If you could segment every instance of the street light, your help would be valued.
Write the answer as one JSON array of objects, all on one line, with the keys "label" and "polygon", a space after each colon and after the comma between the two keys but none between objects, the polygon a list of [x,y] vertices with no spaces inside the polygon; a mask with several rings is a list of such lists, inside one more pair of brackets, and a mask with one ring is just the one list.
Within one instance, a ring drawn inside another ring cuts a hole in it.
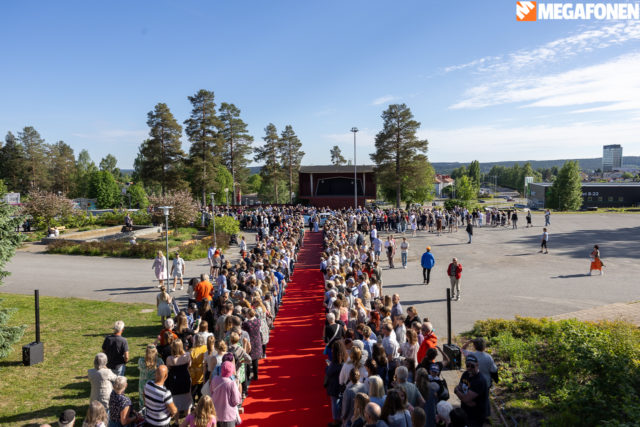
[{"label": "street light", "polygon": [[224,190],[226,199],[227,210],[229,207],[229,200],[228,195],[229,189],[227,186]]},{"label": "street light", "polygon": [[162,206],[158,208],[162,210],[165,217],[166,240],[166,270],[167,284],[166,288],[168,292],[170,292],[169,279],[169,242],[168,235],[169,227],[168,229],[169,214],[170,210],[174,207],[168,206]]},{"label": "street light", "polygon": [[358,205],[357,196],[357,172],[356,151],[356,133],[359,131],[357,127],[352,127],[351,132],[353,132],[354,138],[354,210],[357,210]]},{"label": "street light", "polygon": [[211,194],[210,192],[212,203],[212,215],[213,229],[214,247],[217,248],[217,242],[215,224],[215,194],[213,191]]}]

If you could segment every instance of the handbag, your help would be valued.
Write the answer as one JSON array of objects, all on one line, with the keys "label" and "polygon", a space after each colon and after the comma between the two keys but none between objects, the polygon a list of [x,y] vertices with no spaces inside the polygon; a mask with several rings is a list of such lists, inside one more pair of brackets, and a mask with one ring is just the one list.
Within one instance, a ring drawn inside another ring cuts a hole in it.
[{"label": "handbag", "polygon": [[211,390],[210,388],[211,384],[210,385],[211,377],[208,381],[203,384],[201,391],[202,395],[212,397],[213,393],[221,386],[224,384],[220,383],[215,389]]}]

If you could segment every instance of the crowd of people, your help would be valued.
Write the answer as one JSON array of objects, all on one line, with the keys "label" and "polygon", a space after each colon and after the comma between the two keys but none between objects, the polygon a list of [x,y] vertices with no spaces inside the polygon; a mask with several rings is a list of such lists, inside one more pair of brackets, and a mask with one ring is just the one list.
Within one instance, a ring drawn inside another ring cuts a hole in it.
[{"label": "crowd of people", "polygon": [[[94,367],[87,372],[91,386],[90,405],[83,425],[90,427],[116,427],[134,425],[165,426],[230,427],[241,422],[242,404],[248,393],[251,382],[258,381],[259,362],[266,357],[271,329],[295,266],[296,258],[304,237],[304,221],[301,208],[261,208],[252,214],[256,221],[247,225],[257,229],[256,244],[249,250],[244,238],[240,245],[240,258],[234,263],[225,258],[219,249],[212,247],[208,270],[188,282],[186,307],[177,311],[173,295],[167,292],[166,259],[160,252],[153,265],[160,289],[156,302],[162,325],[155,342],[148,345],[143,356],[137,360],[139,376],[139,400],[135,405],[127,395],[126,365],[131,362],[124,322],[119,321],[114,324],[114,332],[105,338],[101,352],[95,356]],[[184,278],[184,262],[175,263],[170,274],[174,277],[173,288]],[[71,417],[66,411],[65,420]]]},{"label": "crowd of people", "polygon": [[[168,277],[166,259],[160,251],[152,264],[160,289],[156,299],[157,312],[162,324],[155,342],[150,343],[136,363],[139,375],[138,401],[134,403],[127,396],[126,366],[131,362],[123,321],[115,322],[113,334],[107,336],[87,375],[91,384],[90,406],[84,424],[90,427],[139,425],[160,426],[234,426],[240,422],[243,402],[249,392],[251,383],[258,380],[260,360],[266,358],[270,334],[303,241],[305,224],[312,230],[323,233],[324,245],[320,266],[325,278],[326,325],[323,334],[326,358],[325,387],[331,402],[332,426],[382,426],[481,425],[489,413],[488,389],[496,369],[481,340],[474,341],[476,352],[465,351],[467,368],[460,383],[452,391],[461,399],[462,407],[454,409],[449,402],[449,388],[440,373],[450,365],[429,319],[419,315],[415,306],[404,309],[397,294],[385,295],[380,258],[384,249],[390,268],[394,268],[396,249],[400,250],[402,266],[406,268],[409,243],[405,236],[399,244],[390,234],[384,242],[378,232],[401,233],[423,230],[440,233],[444,230],[455,231],[459,225],[482,222],[483,215],[463,209],[361,210],[334,211],[287,207],[275,208],[269,207],[230,213],[221,209],[220,214],[233,214],[243,227],[257,232],[256,242],[250,251],[244,237],[239,243],[240,257],[233,263],[213,244],[208,253],[209,269],[187,282],[187,305],[181,310],[169,290],[184,289],[185,262],[176,254]],[[455,259],[448,269],[452,287],[459,294],[460,266]],[[428,247],[422,263],[426,285],[435,261]]]},{"label": "crowd of people", "polygon": [[[404,309],[397,294],[385,295],[381,270],[378,264],[381,248],[376,230],[398,231],[394,226],[406,215],[394,216],[346,211],[334,213],[323,225],[324,245],[320,266],[325,278],[324,305],[327,313],[323,337],[327,359],[324,384],[331,403],[332,426],[369,426],[416,427],[442,425],[451,426],[481,426],[490,413],[488,394],[492,375],[498,371],[490,355],[484,352],[484,340],[474,340],[475,353],[463,348],[466,358],[466,369],[459,384],[452,390],[461,401],[461,407],[454,409],[448,401],[449,389],[440,373],[450,364],[448,358],[440,346],[433,326],[427,317],[420,317],[415,307]],[[455,259],[449,268],[453,288],[457,290],[461,269]],[[470,214],[460,210],[461,217],[471,222]],[[426,265],[425,270],[433,266],[433,260],[426,256]],[[415,214],[407,213],[410,225]],[[370,243],[363,237],[369,231]],[[388,250],[389,259],[393,257],[393,250]],[[437,216],[439,211],[428,211]]]}]

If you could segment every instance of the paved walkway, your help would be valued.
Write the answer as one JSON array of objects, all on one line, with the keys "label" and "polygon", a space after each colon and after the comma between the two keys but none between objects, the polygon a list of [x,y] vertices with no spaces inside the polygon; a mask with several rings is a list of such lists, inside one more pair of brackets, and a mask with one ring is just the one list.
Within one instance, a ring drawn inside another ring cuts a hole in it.
[{"label": "paved walkway", "polygon": [[615,303],[569,313],[552,316],[553,320],[570,319],[575,319],[583,321],[616,321],[620,320],[630,322],[640,327],[640,301],[626,303]]}]

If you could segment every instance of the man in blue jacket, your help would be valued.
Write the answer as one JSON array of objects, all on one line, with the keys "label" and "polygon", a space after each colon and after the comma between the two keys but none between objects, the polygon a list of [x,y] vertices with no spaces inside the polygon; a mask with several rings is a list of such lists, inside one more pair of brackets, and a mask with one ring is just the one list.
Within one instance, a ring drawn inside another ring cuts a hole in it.
[{"label": "man in blue jacket", "polygon": [[435,261],[434,257],[430,251],[432,249],[428,246],[423,254],[421,258],[421,265],[423,269],[423,273],[424,285],[428,285],[430,281],[430,270],[435,266]]}]

